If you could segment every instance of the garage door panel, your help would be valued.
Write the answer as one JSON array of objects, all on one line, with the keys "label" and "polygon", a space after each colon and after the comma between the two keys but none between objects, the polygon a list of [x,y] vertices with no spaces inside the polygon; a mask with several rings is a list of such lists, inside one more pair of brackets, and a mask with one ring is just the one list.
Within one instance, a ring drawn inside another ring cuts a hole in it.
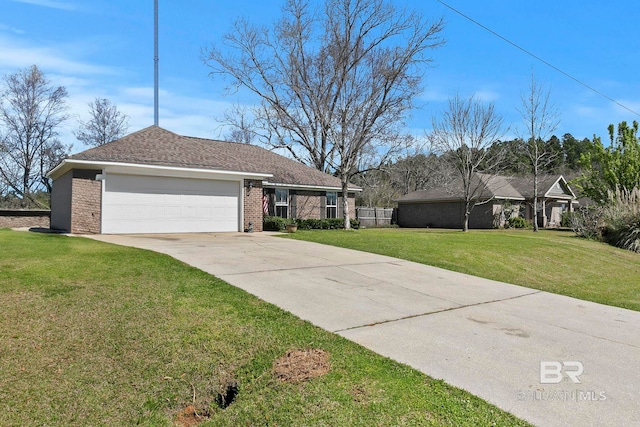
[{"label": "garage door panel", "polygon": [[239,231],[239,207],[240,183],[236,181],[221,181],[196,179],[154,177],[107,174],[103,198],[102,233],[165,233]]}]

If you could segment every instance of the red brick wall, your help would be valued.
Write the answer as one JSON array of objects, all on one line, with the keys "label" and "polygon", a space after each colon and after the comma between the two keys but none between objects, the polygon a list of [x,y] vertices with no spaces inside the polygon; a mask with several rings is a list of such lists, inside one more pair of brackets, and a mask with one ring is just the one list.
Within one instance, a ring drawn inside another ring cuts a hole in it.
[{"label": "red brick wall", "polygon": [[78,234],[99,234],[101,231],[101,188],[102,182],[91,179],[74,177],[72,182],[71,221],[71,233]]},{"label": "red brick wall", "polygon": [[254,233],[263,231],[263,211],[262,198],[263,192],[262,181],[258,180],[244,180],[244,222],[243,229],[247,230],[251,221]]}]

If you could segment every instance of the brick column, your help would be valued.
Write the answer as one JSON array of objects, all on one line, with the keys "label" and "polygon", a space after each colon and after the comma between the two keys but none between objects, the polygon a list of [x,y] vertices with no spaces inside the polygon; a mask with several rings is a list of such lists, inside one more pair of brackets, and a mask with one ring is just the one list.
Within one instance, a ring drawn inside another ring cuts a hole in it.
[{"label": "brick column", "polygon": [[78,234],[99,234],[101,231],[101,210],[102,182],[91,179],[74,177],[72,183],[71,229],[71,233]]},{"label": "brick column", "polygon": [[262,203],[263,189],[261,180],[244,180],[244,224],[243,229],[247,230],[251,221],[254,232],[263,232],[263,210]]}]

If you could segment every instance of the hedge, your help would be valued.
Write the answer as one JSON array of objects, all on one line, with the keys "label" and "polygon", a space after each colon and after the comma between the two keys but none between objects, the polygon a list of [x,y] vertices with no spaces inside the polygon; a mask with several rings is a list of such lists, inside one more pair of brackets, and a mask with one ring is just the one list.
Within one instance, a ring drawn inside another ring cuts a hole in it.
[{"label": "hedge", "polygon": [[[327,229],[340,229],[344,228],[344,220],[341,218],[331,218],[329,219],[299,219],[295,221],[298,225],[298,228],[302,230]],[[283,231],[286,229],[286,225],[294,222],[290,219],[273,216],[266,216],[263,220],[263,229],[266,231]],[[359,221],[356,219],[350,219],[351,228],[355,229],[359,229]]]}]

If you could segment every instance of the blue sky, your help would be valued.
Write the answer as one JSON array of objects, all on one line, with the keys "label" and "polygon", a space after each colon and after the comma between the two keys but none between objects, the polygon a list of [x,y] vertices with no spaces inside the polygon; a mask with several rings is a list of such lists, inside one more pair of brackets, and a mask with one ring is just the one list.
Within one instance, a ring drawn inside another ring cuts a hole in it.
[{"label": "blue sky", "polygon": [[[68,91],[70,111],[74,118],[66,124],[63,135],[67,143],[75,143],[74,152],[83,149],[71,134],[79,118],[87,119],[87,103],[98,97],[108,98],[130,117],[130,132],[153,124],[153,0],[0,0],[0,74],[5,75],[36,63],[56,85],[65,85]],[[458,93],[463,96],[474,94],[484,100],[493,101],[514,135],[522,120],[516,110],[530,80],[531,72],[551,89],[551,97],[561,115],[557,136],[569,132],[579,138],[606,135],[606,125],[624,120],[631,121],[639,117],[540,62],[433,0],[395,1],[398,6],[414,8],[433,19],[444,17],[446,24],[443,35],[448,43],[433,52],[434,67],[427,71],[424,91],[408,124],[408,131],[419,136],[430,128],[431,118],[444,110],[448,98]],[[445,0],[448,4],[635,112],[640,112],[640,25],[640,11],[632,1],[603,2],[592,0],[540,0],[534,1],[488,0],[483,1]],[[236,18],[244,15],[254,22],[268,25],[278,18],[283,1],[278,0],[190,1],[160,1],[160,125],[181,134],[219,139],[226,131],[218,122],[231,103],[253,101],[248,98],[224,97],[224,81],[212,79],[201,58],[202,49],[219,42]]]}]

